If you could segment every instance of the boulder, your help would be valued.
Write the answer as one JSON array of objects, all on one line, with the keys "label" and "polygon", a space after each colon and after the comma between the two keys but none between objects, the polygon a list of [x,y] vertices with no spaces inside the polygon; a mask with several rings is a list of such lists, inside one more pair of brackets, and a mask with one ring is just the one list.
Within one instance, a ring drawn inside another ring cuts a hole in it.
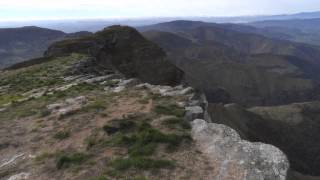
[{"label": "boulder", "polygon": [[204,112],[202,108],[203,107],[197,106],[189,106],[191,107],[187,107],[185,108],[186,112],[185,115],[185,119],[188,121],[193,121],[191,120],[199,119],[203,118],[204,114]]},{"label": "boulder", "polygon": [[219,124],[209,123],[200,119],[192,121],[192,136],[198,145],[199,150],[206,155],[214,167],[215,180],[264,180],[262,179],[271,180],[286,180],[289,167],[289,163],[285,154],[277,148],[271,145],[260,143],[252,143],[241,139],[238,133],[234,130],[224,125]]}]

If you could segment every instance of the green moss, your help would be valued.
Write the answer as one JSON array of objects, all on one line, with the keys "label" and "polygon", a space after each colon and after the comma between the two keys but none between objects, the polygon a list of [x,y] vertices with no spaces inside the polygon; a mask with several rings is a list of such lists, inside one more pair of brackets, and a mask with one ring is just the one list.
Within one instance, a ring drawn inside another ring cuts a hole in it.
[{"label": "green moss", "polygon": [[154,107],[154,111],[158,114],[169,115],[173,115],[179,117],[183,117],[185,113],[185,112],[184,108],[180,107],[175,104],[169,104],[165,105],[157,105]]},{"label": "green moss", "polygon": [[66,57],[61,57],[49,62],[28,67],[11,71],[6,72],[1,74],[0,81],[0,86],[5,86],[9,85],[8,90],[9,94],[17,94],[44,87],[48,87],[63,83],[63,75],[70,65],[75,62],[84,57],[78,54],[73,54]]},{"label": "green moss", "polygon": [[36,156],[35,161],[40,162],[41,162],[49,158],[51,158],[55,156],[55,154],[53,153],[44,152],[40,154],[41,155]]},{"label": "green moss", "polygon": [[67,168],[71,165],[78,165],[84,163],[87,159],[88,161],[89,156],[88,154],[80,153],[75,153],[73,154],[62,154],[58,157],[56,161],[56,165],[57,169]]},{"label": "green moss", "polygon": [[182,118],[178,118],[175,117],[171,118],[170,118],[163,121],[162,124],[172,129],[178,128],[182,128],[187,130],[191,129],[191,127],[190,123],[186,121]]},{"label": "green moss", "polygon": [[70,137],[70,131],[60,131],[58,132],[53,136],[54,138],[59,140],[63,140]]},{"label": "green moss", "polygon": [[134,180],[148,180],[146,177],[142,176],[137,176],[132,179]]},{"label": "green moss", "polygon": [[0,106],[3,105],[10,103],[16,102],[18,100],[24,97],[18,94],[3,94],[5,95],[0,95]]},{"label": "green moss", "polygon": [[140,170],[160,169],[163,168],[171,168],[175,167],[175,163],[173,161],[165,160],[157,160],[149,158],[138,157],[135,157],[131,158],[117,159],[111,162],[111,166],[115,169],[119,171],[127,170],[131,168],[134,168]]},{"label": "green moss", "polygon": [[102,100],[98,100],[90,103],[88,103],[90,104],[86,106],[81,109],[81,111],[88,112],[93,112],[91,111],[100,112],[104,110],[107,108],[106,102]]},{"label": "green moss", "polygon": [[156,129],[152,128],[150,124],[146,122],[142,122],[136,129],[135,132],[126,135],[121,131],[116,134],[108,143],[113,146],[123,146],[128,147],[128,151],[129,155],[133,157],[142,156],[149,156],[153,154],[157,148],[159,144],[166,144],[168,149],[169,150],[173,150],[179,146],[184,139],[190,139],[188,136],[184,135],[169,134],[165,134],[160,131]]},{"label": "green moss", "polygon": [[118,119],[110,120],[112,121],[108,124],[104,126],[103,125],[103,130],[110,135],[120,131],[123,132],[127,132],[135,128],[136,127],[136,123],[133,121],[127,118],[122,118],[124,119]]},{"label": "green moss", "polygon": [[108,178],[106,176],[102,175],[100,176],[95,177],[88,179],[91,180],[108,180]]},{"label": "green moss", "polygon": [[46,109],[44,109],[40,111],[40,115],[38,116],[42,117],[46,117],[50,115],[51,113],[51,111],[45,108]]}]

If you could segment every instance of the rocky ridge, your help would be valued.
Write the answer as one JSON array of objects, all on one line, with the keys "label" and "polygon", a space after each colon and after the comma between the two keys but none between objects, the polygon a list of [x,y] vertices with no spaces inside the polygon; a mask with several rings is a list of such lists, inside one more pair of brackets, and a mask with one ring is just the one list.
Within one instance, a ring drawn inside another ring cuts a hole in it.
[{"label": "rocky ridge", "polygon": [[[51,60],[1,72],[0,80],[0,125],[6,128],[0,129],[0,177],[9,180],[22,178],[29,179],[87,179],[92,177],[96,179],[123,179],[127,178],[168,179],[196,179],[200,177],[204,179],[269,179],[285,179],[289,166],[286,156],[278,149],[272,146],[259,143],[252,143],[242,140],[235,131],[225,126],[212,123],[207,111],[208,103],[202,94],[181,82],[182,71],[167,61],[162,49],[147,41],[133,29],[127,27],[115,26],[106,29],[88,38],[61,42],[53,45],[47,53]],[[148,49],[152,54],[145,54]]]}]

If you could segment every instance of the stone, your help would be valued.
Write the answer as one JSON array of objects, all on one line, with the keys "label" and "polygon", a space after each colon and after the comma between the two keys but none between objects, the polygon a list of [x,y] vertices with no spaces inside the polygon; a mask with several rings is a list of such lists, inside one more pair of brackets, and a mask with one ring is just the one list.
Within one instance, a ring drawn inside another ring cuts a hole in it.
[{"label": "stone", "polygon": [[28,180],[30,176],[30,173],[22,172],[24,173],[21,173],[14,175],[8,178],[10,179],[7,180]]},{"label": "stone", "polygon": [[138,84],[139,84],[139,80],[135,78],[131,78],[133,79],[124,80],[120,81],[118,85],[121,86],[128,87],[132,87]]},{"label": "stone", "polygon": [[53,91],[65,91],[69,89],[74,86],[77,86],[79,84],[77,83],[70,83],[72,84],[68,84],[54,89]]},{"label": "stone", "polygon": [[156,94],[160,94],[162,96],[171,96],[169,97],[177,96],[181,96],[189,94],[193,92],[193,88],[189,87],[183,88],[183,86],[181,85],[174,87],[169,86],[153,85],[147,83],[143,83],[136,86],[138,88],[142,88],[149,89],[152,93]]},{"label": "stone", "polygon": [[64,105],[61,103],[54,103],[56,104],[51,104],[47,106],[47,109],[53,111],[51,110],[56,110],[62,107]]},{"label": "stone", "polygon": [[48,110],[52,112],[50,113],[61,115],[65,115],[71,112],[77,111],[78,110],[82,108],[87,102],[87,98],[84,96],[78,96],[80,97],[66,99],[65,101],[61,103],[57,103],[49,105],[47,107]]},{"label": "stone", "polygon": [[5,160],[4,161],[0,166],[0,169],[11,164],[15,163],[17,159],[24,157],[24,153],[19,154],[15,155],[9,159]]},{"label": "stone", "polygon": [[203,110],[200,106],[189,106],[191,107],[187,107],[185,108],[186,112],[185,114],[185,118],[187,121],[191,121],[197,119],[203,118],[204,111]]},{"label": "stone", "polygon": [[65,100],[66,103],[72,105],[78,104],[77,105],[85,104],[87,100],[85,96],[79,96],[75,98],[70,98]]},{"label": "stone", "polygon": [[112,90],[114,93],[118,93],[123,91],[124,89],[125,91],[125,87],[123,86],[119,86],[117,87]]},{"label": "stone", "polygon": [[194,91],[192,87],[188,87],[186,88],[181,90],[180,93],[182,95],[184,95],[192,93]]},{"label": "stone", "polygon": [[86,80],[83,82],[90,83],[97,83],[113,79],[117,78],[121,78],[121,76],[119,75],[113,74],[109,74],[111,75],[102,76],[94,77]]},{"label": "stone", "polygon": [[271,145],[260,143],[252,143],[241,139],[238,133],[234,130],[224,125],[211,123],[207,123],[205,120],[197,119],[191,123],[192,127],[192,137],[196,142],[200,151],[207,156],[211,164],[215,167],[214,171],[216,180],[222,180],[226,179],[231,180],[265,180],[286,180],[289,167],[289,163],[285,154],[277,148]]},{"label": "stone", "polygon": [[200,106],[201,104],[202,103],[198,100],[190,100],[188,103],[189,106]]}]

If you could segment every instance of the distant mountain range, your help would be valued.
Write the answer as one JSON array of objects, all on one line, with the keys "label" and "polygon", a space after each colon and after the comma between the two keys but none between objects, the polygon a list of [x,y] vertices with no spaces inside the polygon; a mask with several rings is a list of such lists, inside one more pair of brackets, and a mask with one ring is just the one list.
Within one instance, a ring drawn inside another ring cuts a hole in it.
[{"label": "distant mountain range", "polygon": [[150,25],[158,23],[179,20],[203,21],[207,22],[226,23],[246,23],[258,21],[273,20],[303,19],[320,18],[320,11],[316,12],[308,12],[293,14],[273,15],[247,16],[225,17],[212,17],[208,16],[202,17],[165,17],[126,19],[86,19],[64,20],[51,20],[19,21],[0,21],[0,28],[19,27],[32,25],[41,27],[63,31],[68,33],[82,31],[86,31],[95,32],[109,26],[117,24],[123,25],[127,25],[135,27],[142,26]]},{"label": "distant mountain range", "polygon": [[313,44],[318,45],[320,45],[320,18],[315,18],[313,19],[300,19],[278,20],[272,20],[253,22],[248,24],[248,25],[253,26],[260,29],[261,30],[266,32],[268,32],[264,34],[270,35],[270,31],[271,32],[284,35],[280,38],[293,41]]},{"label": "distant mountain range", "polygon": [[163,47],[170,56],[172,62],[185,71],[189,78],[189,81],[194,85],[205,91],[210,102],[235,102],[248,105],[264,105],[285,104],[291,102],[304,101],[318,98],[320,74],[318,70],[320,67],[320,47],[311,45],[281,40],[272,39],[256,34],[240,32],[235,30],[236,25],[232,26],[221,24],[208,23],[189,21],[175,21],[173,22],[157,24],[152,26],[141,27],[140,29],[147,38],[155,42],[161,47]]},{"label": "distant mountain range", "polygon": [[92,33],[86,32],[81,32],[68,34],[61,31],[54,30],[43,28],[36,27],[32,26],[17,28],[10,28],[0,29],[0,69],[32,58],[41,57],[46,49],[54,42],[66,38],[73,38],[87,35]]}]

